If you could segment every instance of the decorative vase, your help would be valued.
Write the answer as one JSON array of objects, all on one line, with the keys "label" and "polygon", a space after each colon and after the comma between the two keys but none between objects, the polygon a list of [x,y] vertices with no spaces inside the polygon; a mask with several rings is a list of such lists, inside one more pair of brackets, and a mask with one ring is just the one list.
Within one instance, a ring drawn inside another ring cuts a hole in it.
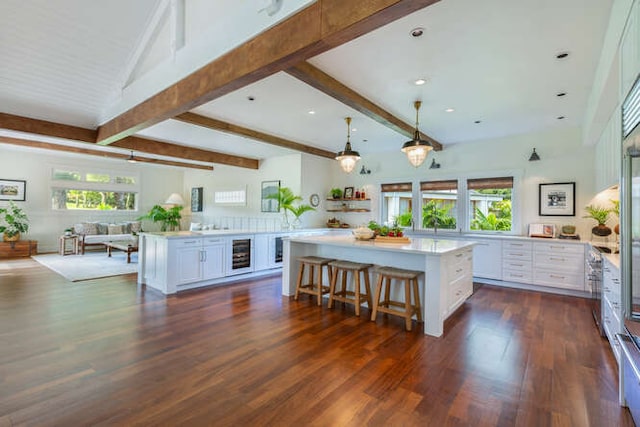
[{"label": "decorative vase", "polygon": [[288,216],[287,216],[286,212],[285,212],[282,218],[281,226],[282,230],[289,230],[291,229],[291,225],[289,222]]},{"label": "decorative vase", "polygon": [[20,234],[19,232],[12,236],[10,236],[6,233],[3,234],[3,241],[8,242],[15,242],[20,240]]},{"label": "decorative vase", "polygon": [[299,217],[295,217],[291,224],[291,229],[298,229],[302,228],[302,224],[300,219]]},{"label": "decorative vase", "polygon": [[603,224],[596,225],[598,226],[592,228],[592,233],[597,236],[604,237],[609,236],[612,232],[611,228]]}]

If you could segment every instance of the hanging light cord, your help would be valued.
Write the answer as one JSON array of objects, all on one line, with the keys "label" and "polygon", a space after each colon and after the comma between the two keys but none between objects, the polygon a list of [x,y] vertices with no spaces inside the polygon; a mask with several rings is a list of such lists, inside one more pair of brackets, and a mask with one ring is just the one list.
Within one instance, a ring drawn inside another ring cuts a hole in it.
[{"label": "hanging light cord", "polygon": [[351,117],[346,117],[345,120],[347,124],[348,131],[347,136],[347,144],[350,144],[350,129]]}]

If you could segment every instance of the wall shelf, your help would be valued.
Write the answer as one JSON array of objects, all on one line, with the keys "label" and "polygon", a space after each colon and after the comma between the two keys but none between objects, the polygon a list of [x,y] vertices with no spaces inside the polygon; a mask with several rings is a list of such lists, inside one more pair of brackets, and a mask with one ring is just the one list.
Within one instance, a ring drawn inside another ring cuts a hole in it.
[{"label": "wall shelf", "polygon": [[331,198],[327,198],[328,205],[326,209],[327,212],[371,212],[370,205],[371,199],[347,199],[341,198],[337,199]]}]

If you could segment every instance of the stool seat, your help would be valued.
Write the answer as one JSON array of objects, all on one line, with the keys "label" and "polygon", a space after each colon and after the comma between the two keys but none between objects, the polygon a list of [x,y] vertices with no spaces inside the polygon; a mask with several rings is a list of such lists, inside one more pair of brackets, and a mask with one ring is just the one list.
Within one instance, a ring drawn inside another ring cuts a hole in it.
[{"label": "stool seat", "polygon": [[[335,259],[315,256],[304,256],[296,258],[300,264],[294,299],[298,300],[300,293],[305,293],[317,296],[317,305],[322,306],[322,295],[330,292],[330,287],[323,284],[323,267],[326,266],[329,283],[331,282],[331,269],[328,264]],[[304,284],[304,277],[305,267],[309,267],[308,282]],[[317,267],[317,279],[314,283],[314,274]]]},{"label": "stool seat", "polygon": [[[415,313],[418,322],[422,322],[422,313],[418,283],[418,278],[424,273],[421,271],[409,270],[386,266],[377,266],[374,270],[378,276],[375,290],[371,320],[375,321],[378,312],[399,316],[405,318],[405,327],[407,331],[411,331],[412,327],[412,317]],[[395,279],[396,283],[404,282],[404,302],[393,300],[391,298],[391,285]],[[381,301],[383,282],[385,286],[385,296]],[[413,293],[413,303],[412,300],[412,291]]]},{"label": "stool seat", "polygon": [[[342,260],[335,260],[329,263],[331,270],[331,284],[330,286],[328,308],[332,308],[334,301],[338,301],[351,304],[354,304],[356,317],[360,315],[360,307],[365,301],[370,309],[371,307],[371,294],[369,274],[369,268],[373,267],[373,264],[361,263]],[[347,279],[348,273],[351,273],[354,281],[354,291],[347,290]],[[339,274],[341,277],[341,289],[336,291],[336,286]],[[360,276],[363,275],[365,291],[361,292],[361,285]]]}]

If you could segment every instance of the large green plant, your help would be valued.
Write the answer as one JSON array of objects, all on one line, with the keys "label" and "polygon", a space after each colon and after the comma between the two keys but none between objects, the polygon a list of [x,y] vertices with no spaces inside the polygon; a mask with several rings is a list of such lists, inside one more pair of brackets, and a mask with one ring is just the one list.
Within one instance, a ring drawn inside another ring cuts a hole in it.
[{"label": "large green plant", "polygon": [[148,219],[155,223],[160,221],[161,225],[161,231],[173,231],[179,228],[181,217],[180,211],[183,209],[183,206],[174,206],[168,209],[166,209],[159,205],[154,205],[148,213],[136,219],[141,220]]},{"label": "large green plant", "polygon": [[7,208],[0,208],[0,233],[4,233],[9,237],[13,237],[19,233],[26,233],[29,228],[29,220],[25,212],[11,201]]},{"label": "large green plant", "polygon": [[456,229],[456,218],[450,215],[449,214],[451,208],[437,203],[435,200],[430,200],[422,206],[422,228],[435,228],[437,223],[437,228],[448,229]]},{"label": "large green plant", "polygon": [[315,211],[315,209],[309,205],[298,202],[303,201],[302,197],[295,195],[291,189],[287,187],[280,187],[277,193],[266,196],[267,199],[272,199],[278,202],[280,210],[284,211],[285,220],[288,224],[288,217],[287,212],[291,212],[296,219],[299,219],[302,214],[309,211]]},{"label": "large green plant", "polygon": [[598,223],[598,225],[605,225],[612,210],[610,209],[595,205],[589,205],[584,208],[588,215],[584,215],[583,218],[590,218],[596,220]]}]

